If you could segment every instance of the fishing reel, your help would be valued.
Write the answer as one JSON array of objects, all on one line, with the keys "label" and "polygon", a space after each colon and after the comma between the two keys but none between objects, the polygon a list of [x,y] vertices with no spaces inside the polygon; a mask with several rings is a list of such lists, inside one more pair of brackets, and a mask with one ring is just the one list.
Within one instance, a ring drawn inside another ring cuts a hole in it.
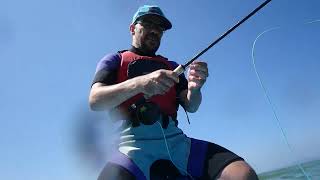
[{"label": "fishing reel", "polygon": [[145,125],[151,125],[153,124],[161,118],[161,114],[160,107],[156,104],[151,102],[147,102],[137,107],[136,113],[136,117],[139,121]]},{"label": "fishing reel", "polygon": [[139,126],[140,124],[141,123],[145,125],[151,125],[153,124],[161,118],[162,114],[159,106],[156,104],[152,102],[147,101],[144,97],[137,102],[131,105],[129,109],[129,111],[131,115],[131,119],[133,127]]}]

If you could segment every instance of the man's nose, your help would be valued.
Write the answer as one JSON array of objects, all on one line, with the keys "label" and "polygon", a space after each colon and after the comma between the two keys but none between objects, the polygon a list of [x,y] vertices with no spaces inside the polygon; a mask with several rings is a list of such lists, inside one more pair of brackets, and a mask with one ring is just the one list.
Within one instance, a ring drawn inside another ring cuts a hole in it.
[{"label": "man's nose", "polygon": [[162,29],[157,26],[155,26],[150,29],[150,33],[153,33],[159,36],[160,37],[163,33],[163,31],[161,30]]}]

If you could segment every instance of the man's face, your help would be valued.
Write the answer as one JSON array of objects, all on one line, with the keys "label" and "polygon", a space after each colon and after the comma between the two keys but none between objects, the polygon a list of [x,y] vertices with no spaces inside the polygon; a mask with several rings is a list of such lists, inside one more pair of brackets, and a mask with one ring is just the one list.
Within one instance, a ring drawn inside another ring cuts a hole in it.
[{"label": "man's face", "polygon": [[148,52],[155,53],[158,49],[160,45],[162,35],[165,30],[157,21],[154,17],[148,17],[137,21],[134,25],[133,30],[133,35],[136,42],[135,44],[140,48]]}]

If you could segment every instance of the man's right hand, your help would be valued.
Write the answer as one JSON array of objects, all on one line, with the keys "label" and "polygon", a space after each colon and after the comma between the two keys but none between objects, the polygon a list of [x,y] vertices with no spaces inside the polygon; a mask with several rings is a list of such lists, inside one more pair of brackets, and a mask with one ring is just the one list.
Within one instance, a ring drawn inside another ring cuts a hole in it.
[{"label": "man's right hand", "polygon": [[167,70],[161,69],[151,73],[141,76],[136,77],[137,81],[137,85],[141,88],[142,93],[144,93],[147,98],[151,97],[155,95],[162,95],[169,91],[170,88],[174,86],[174,84],[179,82],[179,78],[178,74],[170,70]]}]

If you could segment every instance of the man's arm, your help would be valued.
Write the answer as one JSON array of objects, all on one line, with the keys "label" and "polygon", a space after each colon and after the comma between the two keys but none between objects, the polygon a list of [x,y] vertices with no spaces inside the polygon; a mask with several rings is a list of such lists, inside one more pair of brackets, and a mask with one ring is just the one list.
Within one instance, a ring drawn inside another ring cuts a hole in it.
[{"label": "man's arm", "polygon": [[166,70],[161,69],[153,72],[146,75],[136,77],[125,81],[118,84],[110,85],[103,84],[98,82],[93,85],[90,92],[89,98],[89,102],[91,109],[96,111],[103,110],[109,110],[119,105],[123,102],[132,97],[142,92],[146,97],[151,97],[158,94],[162,95],[166,93],[173,85],[179,81],[178,75],[172,71]]},{"label": "man's arm", "polygon": [[202,99],[202,95],[200,90],[198,91],[193,91],[186,89],[180,93],[179,97],[183,106],[188,112],[193,113],[197,111],[201,103]]},{"label": "man's arm", "polygon": [[197,111],[201,103],[202,99],[201,89],[205,82],[207,77],[208,77],[208,71],[207,64],[204,62],[196,61],[191,64],[188,73],[188,89],[182,91],[179,95],[180,101],[186,110],[187,111],[192,113]]},{"label": "man's arm", "polygon": [[90,108],[95,111],[108,110],[120,104],[126,100],[136,95],[141,92],[141,90],[135,81],[135,79],[131,79],[124,82],[118,84],[112,85],[107,85],[103,83],[98,82],[93,85],[90,92],[89,99]]}]

